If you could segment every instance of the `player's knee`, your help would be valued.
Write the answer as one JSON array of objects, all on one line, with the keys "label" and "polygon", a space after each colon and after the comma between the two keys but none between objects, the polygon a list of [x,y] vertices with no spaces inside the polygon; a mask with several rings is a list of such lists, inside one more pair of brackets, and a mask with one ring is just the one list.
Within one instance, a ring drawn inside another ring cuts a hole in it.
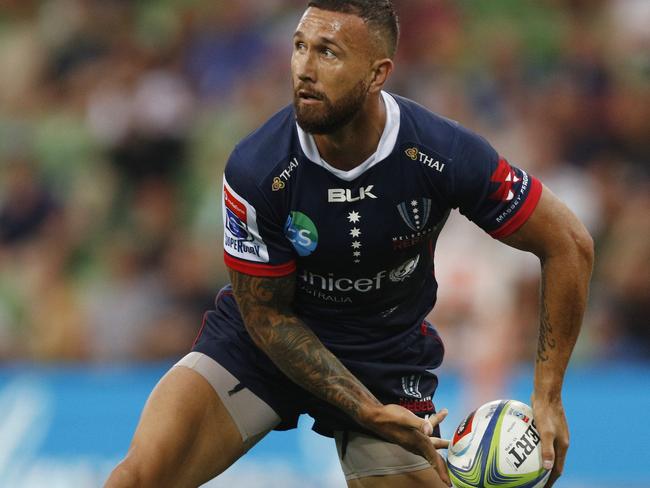
[{"label": "player's knee", "polygon": [[111,473],[105,485],[105,488],[134,488],[142,486],[141,479],[137,466],[127,460],[124,460],[115,467]]},{"label": "player's knee", "polygon": [[105,488],[159,488],[164,486],[165,476],[162,463],[150,462],[145,463],[136,456],[130,454],[115,467],[108,479]]}]

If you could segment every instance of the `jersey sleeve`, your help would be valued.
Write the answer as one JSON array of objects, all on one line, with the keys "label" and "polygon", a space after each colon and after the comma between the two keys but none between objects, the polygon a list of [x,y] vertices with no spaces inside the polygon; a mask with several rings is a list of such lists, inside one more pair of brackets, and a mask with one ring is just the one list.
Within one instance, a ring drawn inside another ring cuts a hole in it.
[{"label": "jersey sleeve", "polygon": [[542,185],[539,180],[511,164],[497,153],[486,140],[464,129],[460,128],[453,175],[453,206],[459,209],[461,213],[474,222],[494,238],[498,239],[506,237],[513,233],[525,223],[536,207],[542,192]]},{"label": "jersey sleeve", "polygon": [[224,174],[222,208],[224,228],[224,259],[227,266],[232,269],[250,275],[276,277],[288,275],[296,270],[295,252],[284,234],[283,223],[278,219],[279,212],[273,209],[253,180],[246,171],[245,162],[240,159],[235,149],[229,160]]}]

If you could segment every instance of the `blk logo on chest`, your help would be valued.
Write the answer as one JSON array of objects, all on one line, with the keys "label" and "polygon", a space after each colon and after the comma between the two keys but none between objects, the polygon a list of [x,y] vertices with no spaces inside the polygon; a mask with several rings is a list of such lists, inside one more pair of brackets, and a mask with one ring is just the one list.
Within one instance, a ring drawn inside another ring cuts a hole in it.
[{"label": "blk logo on chest", "polygon": [[345,189],[328,189],[328,203],[336,203],[353,202],[366,199],[366,198],[373,199],[377,199],[377,196],[373,192],[374,185],[370,185],[365,187],[361,187],[357,190]]}]

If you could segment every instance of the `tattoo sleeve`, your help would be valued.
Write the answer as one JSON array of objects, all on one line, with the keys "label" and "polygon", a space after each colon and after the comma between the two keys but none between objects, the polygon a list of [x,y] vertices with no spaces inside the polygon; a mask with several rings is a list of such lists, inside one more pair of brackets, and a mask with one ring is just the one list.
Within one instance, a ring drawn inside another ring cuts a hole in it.
[{"label": "tattoo sleeve", "polygon": [[540,322],[536,362],[541,363],[549,361],[549,354],[556,346],[556,342],[550,316],[545,287],[545,279],[542,283]]},{"label": "tattoo sleeve", "polygon": [[552,398],[559,397],[564,374],[579,333],[587,297],[589,269],[585,266],[579,265],[579,259],[561,256],[544,260],[542,270],[540,321],[536,360],[536,391],[547,394]]},{"label": "tattoo sleeve", "polygon": [[290,379],[308,391],[343,410],[354,419],[359,420],[364,407],[382,405],[357,378],[353,376],[337,358],[325,347],[311,330],[292,312],[291,305],[295,291],[295,274],[278,278],[256,277],[230,270],[234,294],[247,329],[253,340]]}]

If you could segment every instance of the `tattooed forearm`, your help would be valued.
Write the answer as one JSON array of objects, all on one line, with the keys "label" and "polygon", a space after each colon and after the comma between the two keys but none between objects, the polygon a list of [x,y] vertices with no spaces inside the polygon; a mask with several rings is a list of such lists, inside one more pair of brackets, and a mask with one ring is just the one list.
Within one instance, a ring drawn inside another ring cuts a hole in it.
[{"label": "tattooed forearm", "polygon": [[315,395],[337,406],[357,420],[363,405],[381,405],[378,401],[341,363],[320,341],[310,329],[291,312],[291,304],[295,290],[295,275],[281,278],[266,278],[250,276],[231,271],[231,276],[234,293],[248,331],[254,341],[290,379]]},{"label": "tattooed forearm", "polygon": [[540,323],[537,353],[537,362],[546,362],[549,358],[549,352],[556,347],[556,341],[553,337],[553,329],[544,292],[542,292],[542,298]]}]

